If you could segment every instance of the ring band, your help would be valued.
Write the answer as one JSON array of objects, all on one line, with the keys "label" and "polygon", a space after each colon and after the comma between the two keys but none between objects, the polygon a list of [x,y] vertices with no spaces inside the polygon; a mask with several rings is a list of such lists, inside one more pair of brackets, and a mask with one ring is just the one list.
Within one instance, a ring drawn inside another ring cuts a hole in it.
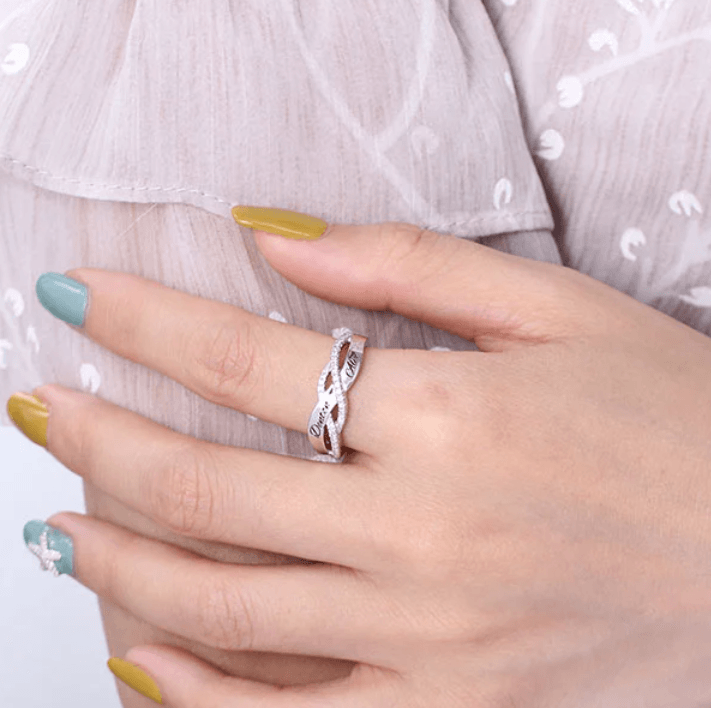
[{"label": "ring band", "polygon": [[[345,393],[353,384],[360,370],[367,338],[353,333],[349,328],[342,328],[334,332],[335,342],[332,348],[329,362],[322,371],[317,388],[318,401],[311,414],[308,426],[309,440],[318,453],[329,455],[341,461],[341,448],[340,435],[344,426],[347,414],[347,401]],[[339,367],[342,351],[348,347],[342,366]],[[331,377],[331,384],[326,389],[326,383],[330,373]],[[333,419],[337,407],[338,411],[337,419]]]}]

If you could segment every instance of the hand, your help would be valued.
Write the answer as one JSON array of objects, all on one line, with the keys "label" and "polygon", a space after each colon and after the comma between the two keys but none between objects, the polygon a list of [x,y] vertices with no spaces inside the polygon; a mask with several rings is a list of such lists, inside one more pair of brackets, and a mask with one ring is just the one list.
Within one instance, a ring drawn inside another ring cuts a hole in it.
[{"label": "hand", "polygon": [[[359,377],[347,393],[348,417],[340,441],[350,452],[340,466],[194,440],[95,397],[50,384],[34,391],[50,408],[46,447],[64,465],[118,500],[182,535],[306,558],[315,564],[270,567],[221,564],[87,516],[65,513],[46,520],[74,540],[74,577],[89,589],[165,630],[218,648],[331,657],[358,662],[348,679],[284,689],[227,676],[183,650],[166,646],[134,647],[125,658],[148,673],[171,708],[399,708],[688,706],[711,700],[711,592],[711,481],[710,476],[711,342],[695,330],[593,279],[570,269],[511,256],[475,243],[392,223],[372,226],[333,226],[319,242],[297,242],[256,232],[257,245],[273,267],[297,286],[323,299],[363,309],[392,311],[472,340],[480,352],[366,349]],[[319,376],[329,357],[334,338],[178,292],[134,275],[81,268],[67,274],[86,284],[92,294],[83,332],[101,346],[171,377],[208,400],[306,434]]]}]

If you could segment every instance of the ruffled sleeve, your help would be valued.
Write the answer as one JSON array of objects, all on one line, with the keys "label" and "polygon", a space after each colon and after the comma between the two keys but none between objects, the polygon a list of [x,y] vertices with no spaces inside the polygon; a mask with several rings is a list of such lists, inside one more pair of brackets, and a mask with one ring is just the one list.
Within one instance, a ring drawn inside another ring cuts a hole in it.
[{"label": "ruffled sleeve", "polygon": [[231,206],[240,203],[295,209],[343,223],[406,222],[468,238],[523,231],[551,230],[552,215],[525,140],[507,62],[486,12],[479,2],[468,3],[466,13],[450,14],[447,2],[403,0],[385,3],[344,0],[337,7],[327,2],[206,0],[199,3],[176,3],[165,0],[104,0],[92,3],[58,0],[19,4],[0,25],[0,166],[13,176],[49,190],[80,197],[127,202],[192,204],[229,219]]}]

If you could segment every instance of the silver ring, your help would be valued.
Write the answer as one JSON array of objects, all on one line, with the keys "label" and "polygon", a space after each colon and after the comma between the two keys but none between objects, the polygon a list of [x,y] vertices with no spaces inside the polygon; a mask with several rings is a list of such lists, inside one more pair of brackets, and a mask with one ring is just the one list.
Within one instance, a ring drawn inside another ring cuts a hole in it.
[{"label": "silver ring", "polygon": [[[309,440],[318,453],[329,455],[342,462],[340,436],[344,426],[347,414],[347,401],[345,393],[353,384],[360,370],[367,338],[353,333],[349,328],[342,328],[333,333],[336,340],[331,351],[330,361],[324,368],[319,379],[317,389],[318,401],[313,410],[309,420],[308,429]],[[347,346],[348,348],[343,364],[339,370],[339,364],[342,352]],[[326,383],[330,373],[332,381],[326,389]],[[337,407],[338,411],[337,419],[333,419]]]}]

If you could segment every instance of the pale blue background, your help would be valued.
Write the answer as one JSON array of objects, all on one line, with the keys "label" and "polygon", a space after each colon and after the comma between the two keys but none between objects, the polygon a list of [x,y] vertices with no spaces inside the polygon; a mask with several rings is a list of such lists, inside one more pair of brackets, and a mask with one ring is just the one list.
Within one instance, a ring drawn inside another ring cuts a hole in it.
[{"label": "pale blue background", "polygon": [[106,665],[109,655],[104,636],[96,595],[66,574],[56,578],[49,572],[41,570],[39,560],[27,550],[23,538],[23,524],[32,519],[44,520],[56,512],[65,511],[85,512],[81,479],[58,462],[44,449],[30,442],[17,429],[0,426],[0,540],[2,544],[0,571],[0,708],[121,708],[114,677]]}]

